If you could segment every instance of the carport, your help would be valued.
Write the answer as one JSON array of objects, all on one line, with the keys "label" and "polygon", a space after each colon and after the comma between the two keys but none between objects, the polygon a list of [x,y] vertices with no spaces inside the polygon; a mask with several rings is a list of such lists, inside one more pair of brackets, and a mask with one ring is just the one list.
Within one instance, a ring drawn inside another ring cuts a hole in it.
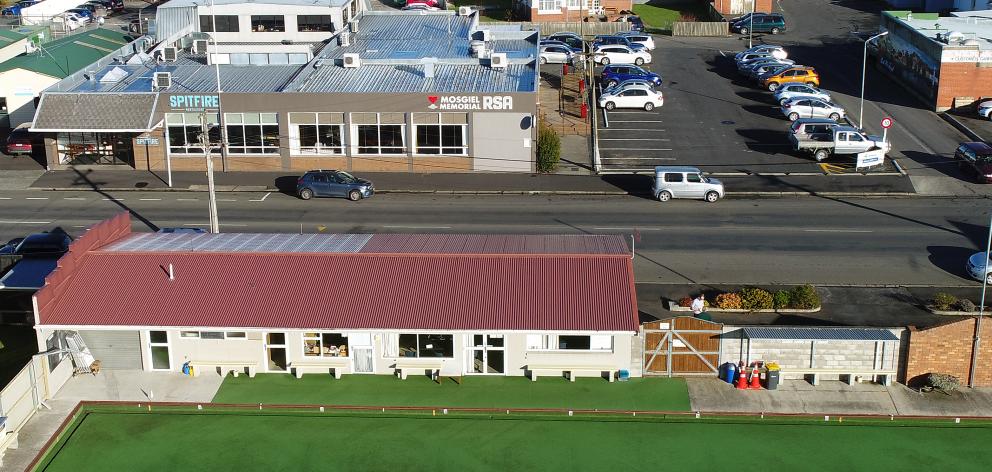
[{"label": "carport", "polygon": [[749,365],[754,361],[775,362],[780,365],[783,378],[790,379],[806,378],[816,386],[820,379],[845,380],[850,384],[868,378],[888,385],[897,373],[900,338],[904,328],[805,327],[752,327],[729,328],[723,335],[722,359],[733,362],[739,358]]}]

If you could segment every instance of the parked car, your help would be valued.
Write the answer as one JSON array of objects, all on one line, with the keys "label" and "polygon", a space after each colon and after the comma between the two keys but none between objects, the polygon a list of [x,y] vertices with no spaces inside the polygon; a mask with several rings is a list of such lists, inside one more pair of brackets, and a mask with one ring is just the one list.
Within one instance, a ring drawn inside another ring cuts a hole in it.
[{"label": "parked car", "polygon": [[625,46],[635,51],[645,51],[648,49],[646,45],[636,43],[630,40],[626,36],[618,35],[598,35],[594,38],[593,45],[594,49],[602,46],[611,45],[620,45]]},{"label": "parked car", "polygon": [[992,183],[992,146],[983,142],[964,142],[959,145],[954,154],[955,159],[959,160],[959,165],[975,172],[979,183]]},{"label": "parked car", "polygon": [[28,131],[32,123],[22,123],[11,131],[6,140],[6,154],[14,156],[21,155],[29,155],[33,153],[33,146],[38,140]]},{"label": "parked car", "polygon": [[439,11],[440,8],[424,3],[420,2],[410,3],[401,8],[401,10],[408,11]]},{"label": "parked car", "polygon": [[594,61],[599,64],[603,65],[616,64],[631,64],[640,65],[651,62],[652,58],[650,53],[645,50],[636,51],[626,46],[620,45],[605,45],[599,47],[594,50]]},{"label": "parked car", "polygon": [[63,23],[66,31],[72,31],[82,26],[87,23],[87,19],[70,12],[65,12],[52,18],[53,23]]},{"label": "parked car", "polygon": [[599,106],[607,110],[612,110],[616,108],[642,108],[646,111],[650,111],[657,107],[663,106],[664,102],[664,98],[662,92],[654,90],[653,87],[641,85],[639,86],[631,85],[626,87],[616,89],[608,93],[601,94],[599,100]]},{"label": "parked car", "polygon": [[200,234],[207,233],[207,231],[201,228],[191,227],[163,227],[158,230],[157,233],[166,233],[189,234]]},{"label": "parked car", "polygon": [[978,106],[978,115],[990,120],[992,120],[992,100],[981,102]]},{"label": "parked car", "polygon": [[571,64],[573,60],[573,53],[571,49],[563,43],[559,43],[555,44],[544,44],[540,46],[539,62],[542,64],[552,63],[553,64]]},{"label": "parked car", "polygon": [[750,53],[769,54],[777,58],[784,58],[788,57],[787,53],[783,47],[779,45],[765,44],[757,45],[735,54],[735,60],[739,61],[742,56]]},{"label": "parked car", "polygon": [[78,4],[77,8],[82,9],[89,11],[92,16],[96,16],[97,11],[103,7],[92,3],[92,2]]},{"label": "parked car", "polygon": [[762,52],[753,52],[742,55],[739,59],[735,59],[738,70],[743,70],[758,62],[776,60],[781,60],[772,53],[767,51]]},{"label": "parked car", "polygon": [[629,15],[623,15],[617,18],[614,22],[625,22],[630,23],[630,27],[631,31],[641,32],[645,31],[643,20],[637,15]]},{"label": "parked car", "polygon": [[856,154],[876,149],[882,149],[887,154],[891,149],[891,145],[878,136],[868,135],[851,126],[837,126],[832,129],[832,133],[829,137],[819,136],[805,136],[797,134],[790,134],[788,138],[792,141],[795,150],[811,152],[816,161],[823,161],[833,154],[840,155],[847,155]]},{"label": "parked car", "polygon": [[601,94],[614,93],[620,90],[628,87],[639,86],[647,87],[652,90],[656,90],[655,83],[642,79],[628,79],[603,89]]},{"label": "parked car", "polygon": [[606,66],[603,70],[601,76],[601,82],[607,87],[611,86],[624,81],[632,79],[639,79],[648,81],[657,86],[661,86],[662,80],[661,76],[637,66],[618,64],[612,64]]},{"label": "parked car", "polygon": [[654,50],[656,46],[653,39],[652,35],[634,31],[629,32],[625,32],[618,34],[625,37],[632,43],[644,45],[648,51]]},{"label": "parked car", "polygon": [[782,83],[774,94],[775,98],[778,103],[783,104],[791,99],[799,97],[810,98],[814,98],[827,101],[831,101],[831,97],[829,93],[816,87],[799,82]]},{"label": "parked car", "polygon": [[310,170],[297,180],[297,195],[304,200],[308,200],[315,196],[320,197],[345,197],[353,201],[374,196],[374,187],[371,181],[358,178],[347,172],[335,170]]},{"label": "parked car", "polygon": [[770,91],[774,92],[782,83],[799,82],[819,87],[820,83],[820,79],[815,69],[811,67],[799,66],[791,66],[776,73],[763,78],[761,82],[762,87],[766,88]]},{"label": "parked car", "polygon": [[576,33],[566,32],[558,32],[546,37],[545,40],[552,41],[558,41],[566,44],[572,48],[574,52],[582,52],[584,43],[582,37]]},{"label": "parked car", "polygon": [[724,196],[724,187],[722,181],[704,176],[698,168],[685,166],[657,166],[655,170],[654,184],[651,192],[658,201],[666,202],[673,198],[690,198],[703,199],[710,203],[715,202]]},{"label": "parked car", "polygon": [[969,257],[966,266],[967,273],[974,279],[981,281],[985,278],[986,283],[992,285],[992,271],[989,270],[989,265],[986,252],[978,252]]},{"label": "parked car", "polygon": [[763,75],[770,75],[785,67],[794,65],[791,60],[774,60],[757,62],[753,64],[748,68],[741,72],[750,79],[758,81]]},{"label": "parked car", "polygon": [[67,10],[67,12],[75,13],[79,16],[87,19],[87,21],[91,21],[93,16],[93,12],[86,8],[78,7],[71,9]]},{"label": "parked car", "polygon": [[18,2],[2,9],[0,12],[4,16],[19,16],[22,9],[32,6],[38,3],[38,1],[32,0],[26,0],[24,1]]},{"label": "parked car", "polygon": [[[16,248],[24,238],[15,238],[10,240],[6,243],[0,246],[0,255],[7,254],[13,254]],[[0,272],[4,269],[0,268]]]},{"label": "parked car", "polygon": [[742,34],[748,34],[749,31],[776,34],[786,31],[786,26],[783,14],[773,13],[756,13],[749,17],[741,20],[731,25],[731,31]]},{"label": "parked car", "polygon": [[47,257],[59,257],[67,252],[72,239],[69,235],[61,231],[52,231],[32,234],[19,241],[10,254],[23,255],[21,256],[34,258]]},{"label": "parked car", "polygon": [[817,98],[801,97],[797,97],[787,101],[781,105],[781,111],[790,121],[794,121],[800,118],[828,118],[831,120],[838,121],[846,115],[845,109],[829,101]]},{"label": "parked car", "polygon": [[799,118],[790,124],[790,130],[791,134],[796,135],[798,139],[828,140],[832,138],[833,129],[841,125],[835,121],[825,118]]},{"label": "parked car", "polygon": [[433,7],[439,9],[442,7],[441,0],[406,0],[405,5],[409,6],[417,4],[424,4],[430,7]]}]

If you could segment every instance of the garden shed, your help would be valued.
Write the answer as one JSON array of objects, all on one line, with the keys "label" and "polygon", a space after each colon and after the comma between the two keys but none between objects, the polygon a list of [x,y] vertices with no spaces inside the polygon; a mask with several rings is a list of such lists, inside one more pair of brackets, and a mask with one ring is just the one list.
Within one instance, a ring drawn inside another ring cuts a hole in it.
[{"label": "garden shed", "polygon": [[721,336],[721,362],[743,362],[748,365],[755,361],[775,362],[780,365],[783,379],[808,379],[815,385],[821,380],[844,380],[851,383],[864,379],[889,384],[898,373],[900,350],[905,328],[816,327],[724,326],[724,332]]}]

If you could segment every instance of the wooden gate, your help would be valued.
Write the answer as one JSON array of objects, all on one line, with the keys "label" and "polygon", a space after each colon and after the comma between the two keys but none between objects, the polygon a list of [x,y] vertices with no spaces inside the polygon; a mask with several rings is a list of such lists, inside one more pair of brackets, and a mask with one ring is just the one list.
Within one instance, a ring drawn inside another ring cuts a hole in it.
[{"label": "wooden gate", "polygon": [[689,317],[677,317],[642,324],[644,346],[643,375],[689,376],[694,375],[717,375],[720,361],[720,355],[722,324]]}]

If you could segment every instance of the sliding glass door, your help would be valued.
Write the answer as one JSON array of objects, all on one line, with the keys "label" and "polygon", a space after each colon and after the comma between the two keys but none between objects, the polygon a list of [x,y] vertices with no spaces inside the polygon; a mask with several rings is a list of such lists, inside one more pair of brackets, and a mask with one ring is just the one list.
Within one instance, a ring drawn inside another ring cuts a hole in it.
[{"label": "sliding glass door", "polygon": [[490,335],[477,334],[466,336],[466,360],[465,373],[470,374],[480,374],[500,375],[505,374],[505,348],[503,335]]}]

